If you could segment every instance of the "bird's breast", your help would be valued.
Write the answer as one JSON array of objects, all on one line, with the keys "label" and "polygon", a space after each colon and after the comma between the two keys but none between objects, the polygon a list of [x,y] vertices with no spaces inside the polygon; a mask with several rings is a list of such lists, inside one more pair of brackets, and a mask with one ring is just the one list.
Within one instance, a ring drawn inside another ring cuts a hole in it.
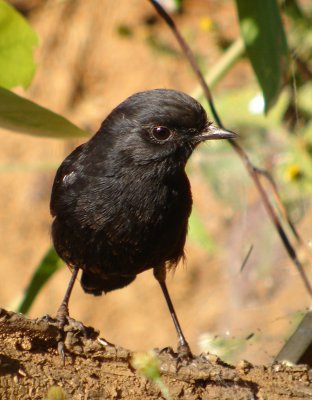
[{"label": "bird's breast", "polygon": [[[191,211],[192,200],[189,182],[185,173],[168,177],[143,175],[130,174],[120,177],[116,176],[106,177],[97,176],[80,178],[82,184],[77,180],[60,191],[53,234],[55,246],[63,258],[86,269],[99,270],[104,270],[108,273],[126,273],[130,269],[134,273],[169,262],[174,264],[182,257],[187,229],[188,218]],[[71,180],[67,178],[66,184]]]},{"label": "bird's breast", "polygon": [[112,223],[111,228],[108,233],[115,249],[117,245],[120,249],[120,253],[125,252],[125,256],[131,255],[137,265],[137,268],[150,268],[164,263],[168,261],[177,262],[182,255],[186,237],[188,218],[190,214],[192,205],[192,200],[189,182],[185,174],[170,179],[160,180],[152,180],[143,184],[141,180],[137,186],[134,182],[130,189],[126,190],[121,198],[121,206]]}]

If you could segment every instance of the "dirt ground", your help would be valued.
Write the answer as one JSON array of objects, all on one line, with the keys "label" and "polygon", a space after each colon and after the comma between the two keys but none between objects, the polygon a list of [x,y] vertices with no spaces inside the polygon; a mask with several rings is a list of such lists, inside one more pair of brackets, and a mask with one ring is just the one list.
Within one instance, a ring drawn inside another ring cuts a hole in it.
[{"label": "dirt ground", "polygon": [[[105,344],[90,327],[85,337],[75,329],[67,330],[66,342],[67,352],[64,366],[56,350],[59,331],[51,320],[28,320],[23,316],[9,313],[0,309],[0,399],[23,399],[41,400],[45,394],[48,400],[65,399],[98,399],[125,399],[129,400],[144,399],[152,400],[165,398],[157,379],[148,380],[133,367],[133,353],[121,347]],[[239,362],[236,367],[226,364],[216,356],[204,353],[190,360],[181,359],[172,349],[154,352],[161,375],[161,381],[170,393],[170,399],[207,400],[216,400],[237,399],[241,400],[260,399],[280,400],[293,399],[298,400],[312,398],[312,371],[307,365],[292,366],[276,363],[270,366],[254,366],[246,361]]]},{"label": "dirt ground", "polygon": [[[239,210],[218,198],[207,181],[197,171],[200,160],[200,151],[193,159],[190,174],[195,207],[209,234],[217,244],[217,250],[211,254],[198,244],[189,240],[187,244],[187,265],[179,267],[168,280],[169,289],[183,328],[194,353],[199,354],[203,351],[217,352],[232,363],[244,358],[256,365],[270,363],[298,322],[301,312],[310,306],[311,301],[297,273],[287,257],[267,217],[257,194],[247,175],[241,177],[240,193],[243,206]],[[173,88],[190,93],[198,85],[184,59],[165,50],[159,44],[155,46],[155,38],[178,51],[171,34],[161,22],[150,25],[155,12],[147,1],[139,0],[113,2],[105,0],[55,2],[55,1],[15,1],[25,10],[40,39],[40,46],[37,52],[38,68],[35,78],[25,95],[44,106],[64,115],[80,126],[95,132],[103,119],[115,105],[134,92],[159,87]],[[0,152],[0,253],[1,307],[13,310],[21,296],[37,264],[50,245],[50,232],[49,197],[55,168],[79,142],[36,138],[1,130],[2,138]],[[86,295],[77,283],[70,302],[70,310],[73,317],[99,330],[101,336],[113,343],[133,351],[176,346],[176,336],[163,297],[150,271],[141,274],[129,287],[98,298]],[[182,32],[208,69],[221,54],[218,42],[231,40],[238,35],[238,26],[233,2],[212,0],[185,1],[186,12],[174,17]],[[65,267],[55,275],[40,294],[29,314],[34,318],[47,314],[54,315],[65,291],[70,275]],[[246,62],[240,62],[216,89],[216,93],[246,84],[250,78],[250,71]],[[304,217],[300,220],[299,229],[307,243],[312,238],[311,210],[307,207]],[[252,256],[244,273],[240,274],[239,269],[250,244],[254,245]],[[210,338],[216,336],[223,340],[222,345],[212,345]],[[214,21],[215,27],[206,31],[204,21]],[[125,27],[131,31],[131,35],[121,34]],[[226,158],[231,151],[229,147],[222,156]],[[304,254],[299,252],[305,262]]]}]

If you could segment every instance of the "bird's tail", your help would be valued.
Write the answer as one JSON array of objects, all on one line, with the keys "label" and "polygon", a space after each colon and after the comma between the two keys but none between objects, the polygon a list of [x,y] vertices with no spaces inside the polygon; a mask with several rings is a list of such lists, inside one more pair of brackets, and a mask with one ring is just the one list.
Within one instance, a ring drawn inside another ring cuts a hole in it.
[{"label": "bird's tail", "polygon": [[100,295],[104,292],[105,293],[109,292],[113,290],[119,289],[124,287],[131,283],[136,277],[136,275],[131,275],[127,276],[121,275],[116,274],[103,276],[99,274],[94,274],[83,271],[81,279],[81,285],[84,291],[88,293],[92,294],[96,296]]}]

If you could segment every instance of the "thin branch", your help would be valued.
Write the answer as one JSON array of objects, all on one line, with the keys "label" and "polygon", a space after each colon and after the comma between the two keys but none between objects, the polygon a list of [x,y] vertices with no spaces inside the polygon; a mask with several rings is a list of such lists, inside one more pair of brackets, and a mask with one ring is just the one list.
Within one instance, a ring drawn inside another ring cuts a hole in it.
[{"label": "thin branch", "polygon": [[[237,38],[216,62],[203,78],[208,84],[211,89],[229,72],[234,64],[244,55],[245,51],[245,46],[241,37]],[[198,99],[202,93],[202,89],[201,84],[197,86],[192,93],[192,97]]]},{"label": "thin branch", "polygon": [[243,272],[243,271],[245,268],[249,259],[253,249],[253,245],[251,245],[244,259],[240,268],[240,273]]},{"label": "thin branch", "polygon": [[217,123],[220,127],[223,127],[220,119],[214,105],[211,92],[199,68],[192,51],[181,35],[176,26],[173,20],[160,4],[155,0],[149,0],[153,5],[162,18],[163,18],[171,29],[178,42],[182,49],[194,72],[197,77],[202,88],[204,92],[204,94],[208,101],[214,118]]},{"label": "thin branch", "polygon": [[266,193],[259,178],[258,171],[256,167],[254,167],[244,150],[237,143],[230,139],[231,144],[235,150],[242,160],[246,168],[254,182],[262,200],[264,206],[280,237],[289,256],[298,270],[302,280],[308,292],[312,296],[312,288],[310,283],[305,272],[301,263],[298,258],[295,250],[291,244],[273,207],[270,202]]},{"label": "thin branch", "polygon": [[[252,163],[243,148],[233,139],[228,139],[233,148],[241,159],[253,181],[259,193],[265,208],[280,237],[281,240],[289,256],[298,270],[302,280],[309,294],[312,298],[312,287],[306,275],[302,265],[297,256],[296,252],[283,228],[278,216],[269,200],[269,199],[259,178],[259,173],[257,168]],[[199,68],[192,51],[178,30],[173,20],[163,8],[156,0],[149,0],[159,14],[165,21],[172,31],[191,66],[201,86],[209,104],[213,117],[217,124],[222,128],[224,127],[214,104],[211,92]]]},{"label": "thin branch", "polygon": [[258,174],[261,175],[265,178],[266,178],[269,183],[276,202],[278,208],[281,214],[289,226],[294,236],[301,245],[305,245],[301,237],[294,224],[291,220],[284,205],[280,195],[276,184],[273,178],[269,172],[265,170],[259,169],[261,168],[256,168]]}]

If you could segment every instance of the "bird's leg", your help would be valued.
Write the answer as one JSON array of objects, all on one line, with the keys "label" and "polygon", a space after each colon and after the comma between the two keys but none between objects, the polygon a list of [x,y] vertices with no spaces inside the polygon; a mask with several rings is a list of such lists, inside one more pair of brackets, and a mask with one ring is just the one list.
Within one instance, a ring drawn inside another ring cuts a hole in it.
[{"label": "bird's leg", "polygon": [[69,316],[69,312],[68,305],[71,293],[76,279],[78,274],[79,269],[78,267],[74,267],[72,273],[71,278],[66,291],[62,302],[57,312],[57,318],[61,325],[62,323],[62,328],[66,324],[66,320]]},{"label": "bird's leg", "polygon": [[[57,312],[56,317],[59,323],[59,328],[62,333],[65,326],[69,319],[69,313],[68,304],[72,291],[75,282],[78,274],[79,268],[77,267],[73,267],[73,269],[70,281],[66,291],[62,302]],[[58,351],[61,356],[64,365],[65,361],[64,344],[63,337],[58,343]]]},{"label": "bird's leg", "polygon": [[171,300],[169,294],[166,284],[166,270],[165,266],[163,266],[154,268],[154,276],[159,283],[162,290],[168,307],[174,324],[177,332],[179,341],[178,350],[179,355],[183,357],[192,357],[192,353],[183,333],[176,314]]}]

